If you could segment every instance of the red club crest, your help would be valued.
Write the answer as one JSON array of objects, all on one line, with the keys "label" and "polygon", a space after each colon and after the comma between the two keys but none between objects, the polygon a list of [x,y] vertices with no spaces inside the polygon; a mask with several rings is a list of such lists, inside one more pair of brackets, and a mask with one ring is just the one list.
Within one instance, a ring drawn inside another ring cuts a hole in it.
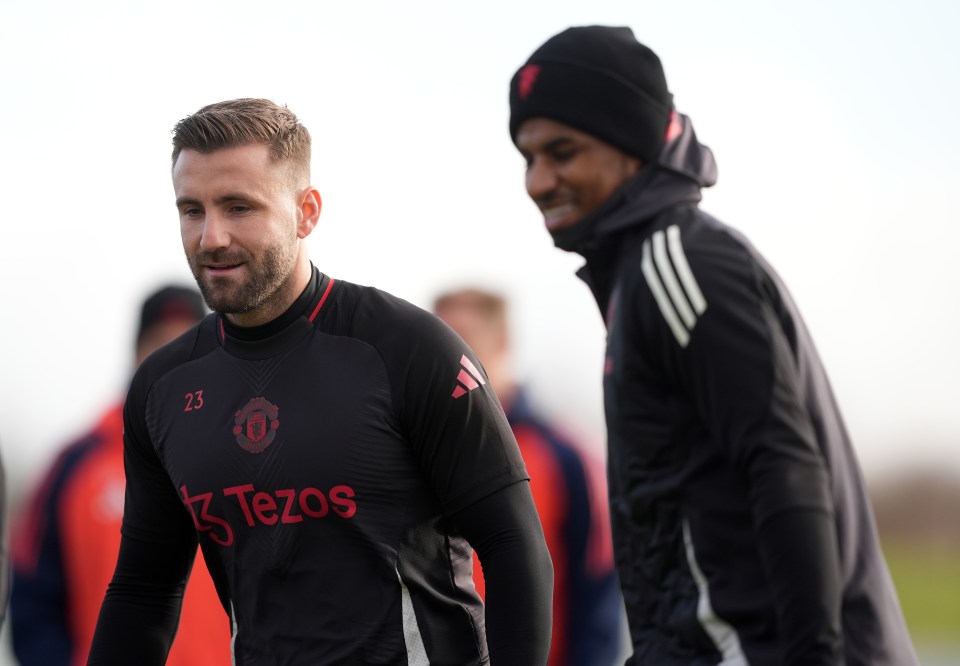
[{"label": "red club crest", "polygon": [[520,70],[518,82],[518,92],[521,100],[526,100],[532,90],[541,69],[539,65],[532,64],[524,67]]},{"label": "red club crest", "polygon": [[250,453],[259,453],[266,449],[274,440],[279,426],[278,414],[279,408],[262,397],[256,397],[248,402],[242,409],[236,412],[233,433],[239,446]]}]

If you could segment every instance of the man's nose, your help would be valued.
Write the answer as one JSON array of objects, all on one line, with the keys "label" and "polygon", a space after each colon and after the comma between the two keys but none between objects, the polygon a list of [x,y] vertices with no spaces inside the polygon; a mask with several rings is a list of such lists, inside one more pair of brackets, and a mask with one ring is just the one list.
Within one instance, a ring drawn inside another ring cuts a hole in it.
[{"label": "man's nose", "polygon": [[227,222],[222,216],[215,212],[206,214],[203,226],[203,231],[200,242],[201,249],[205,251],[210,251],[223,248],[228,246],[230,241],[230,236]]},{"label": "man's nose", "polygon": [[529,196],[535,201],[550,193],[556,188],[558,180],[555,170],[550,165],[539,159],[535,159],[530,162],[526,172],[526,188]]}]

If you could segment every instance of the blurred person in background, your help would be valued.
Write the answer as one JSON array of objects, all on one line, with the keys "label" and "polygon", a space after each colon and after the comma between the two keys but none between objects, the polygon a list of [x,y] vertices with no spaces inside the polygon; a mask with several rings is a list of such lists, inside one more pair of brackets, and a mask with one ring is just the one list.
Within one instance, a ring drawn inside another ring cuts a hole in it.
[{"label": "blurred person in background", "polygon": [[8,506],[6,471],[0,456],[0,627],[2,627],[8,613],[11,582],[11,570],[9,548],[9,534],[10,518]]},{"label": "blurred person in background", "polygon": [[[434,298],[433,311],[458,334],[477,355],[503,407],[517,440],[531,479],[530,484],[554,566],[553,627],[549,665],[554,666],[606,666],[617,662],[623,650],[624,611],[613,562],[603,463],[594,459],[584,445],[576,443],[536,408],[526,390],[516,380],[512,363],[507,301],[502,295],[482,288],[465,287],[442,292]],[[483,595],[482,569],[475,563],[474,576],[478,588]]]},{"label": "blurred person in background", "polygon": [[526,188],[556,246],[586,258],[578,275],[591,287],[607,329],[604,385],[612,532],[636,664],[703,665],[909,666],[918,663],[881,549],[859,464],[813,340],[784,283],[745,237],[700,210],[701,189],[717,181],[712,151],[696,139],[690,119],[676,111],[659,58],[626,27],[588,26],[565,29],[538,47],[509,82],[510,135],[526,162]]},{"label": "blurred person in background", "polygon": [[[13,546],[13,579],[10,626],[13,652],[22,666],[74,666],[85,664],[102,599],[116,564],[125,491],[122,433],[122,401],[108,408],[94,428],[63,449],[32,494],[24,514],[18,516]],[[183,602],[183,619],[167,663],[173,666],[213,666],[230,664],[229,625],[203,561],[198,559]],[[152,352],[197,324],[207,311],[197,288],[168,285],[155,290],[142,302],[135,346],[135,368]]]}]

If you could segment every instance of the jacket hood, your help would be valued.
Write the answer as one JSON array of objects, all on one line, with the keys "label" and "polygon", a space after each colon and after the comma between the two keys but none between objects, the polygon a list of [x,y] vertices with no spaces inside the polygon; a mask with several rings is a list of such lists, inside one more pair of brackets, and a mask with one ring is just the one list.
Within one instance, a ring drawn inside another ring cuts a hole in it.
[{"label": "jacket hood", "polygon": [[717,169],[712,150],[697,140],[691,120],[685,115],[673,112],[668,130],[667,139],[656,161],[646,165],[634,176],[627,181],[598,209],[573,226],[553,234],[554,244],[563,250],[586,254],[597,249],[605,238],[626,228],[642,224],[661,211],[674,205],[700,201],[702,188],[714,185],[717,179]]}]

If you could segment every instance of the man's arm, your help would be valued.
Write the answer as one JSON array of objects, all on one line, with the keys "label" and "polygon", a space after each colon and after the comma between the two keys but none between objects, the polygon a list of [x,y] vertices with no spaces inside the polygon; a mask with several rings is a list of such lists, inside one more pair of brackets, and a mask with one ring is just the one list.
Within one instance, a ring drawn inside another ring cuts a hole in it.
[{"label": "man's arm", "polygon": [[123,454],[126,483],[120,545],[116,567],[101,608],[93,638],[88,664],[105,665],[135,664],[149,666],[164,664],[176,631],[184,590],[196,553],[198,541],[193,522],[177,494],[151,442],[146,424],[145,407],[152,377],[143,373],[149,362],[138,368],[124,404]]},{"label": "man's arm", "polygon": [[691,355],[697,368],[693,374],[701,411],[731,460],[744,476],[750,498],[759,554],[767,575],[776,610],[784,664],[842,664],[841,596],[842,592],[839,557],[828,471],[805,404],[795,357],[772,304],[760,298],[737,301],[732,292],[729,305],[715,291],[716,321],[704,318],[704,338],[691,340]]},{"label": "man's arm", "polygon": [[522,481],[508,486],[471,504],[454,515],[453,519],[461,532],[478,553],[486,583],[486,632],[492,666],[529,666],[547,663],[551,643],[553,569],[540,521],[534,505],[528,482]]},{"label": "man's arm", "polygon": [[512,429],[478,359],[465,343],[437,317],[407,304],[385,303],[375,320],[379,346],[390,373],[393,396],[402,429],[427,482],[435,494],[445,515],[452,519],[480,558],[486,581],[486,623],[488,644],[493,666],[546,664],[551,634],[553,570],[543,531],[529,488],[529,478]]},{"label": "man's arm", "polygon": [[165,662],[177,628],[184,589],[196,552],[196,544],[181,542],[151,543],[124,536],[121,542],[116,570],[108,589],[100,612],[87,666],[123,666],[134,663],[145,666],[162,666]]},{"label": "man's arm", "polygon": [[786,664],[842,664],[839,591],[843,588],[838,564],[835,527],[830,513],[807,510],[781,513],[771,517],[758,528],[758,548],[770,579],[771,591],[778,602],[778,618],[783,638],[781,642]]},{"label": "man's arm", "polygon": [[[810,415],[806,407],[800,370],[792,345],[792,333],[776,285],[745,247],[729,235],[702,230],[700,239],[681,238],[675,226],[664,232],[677,243],[670,251],[674,263],[689,264],[685,290],[697,293],[685,322],[679,318],[668,326],[668,302],[648,297],[648,339],[665,363],[666,372],[685,394],[724,453],[744,479],[752,513],[758,552],[767,576],[776,613],[784,664],[833,665],[842,663],[841,597],[840,568],[827,466],[819,448]],[[661,274],[677,274],[650,251],[645,246],[646,284],[656,283],[654,268]]]}]

